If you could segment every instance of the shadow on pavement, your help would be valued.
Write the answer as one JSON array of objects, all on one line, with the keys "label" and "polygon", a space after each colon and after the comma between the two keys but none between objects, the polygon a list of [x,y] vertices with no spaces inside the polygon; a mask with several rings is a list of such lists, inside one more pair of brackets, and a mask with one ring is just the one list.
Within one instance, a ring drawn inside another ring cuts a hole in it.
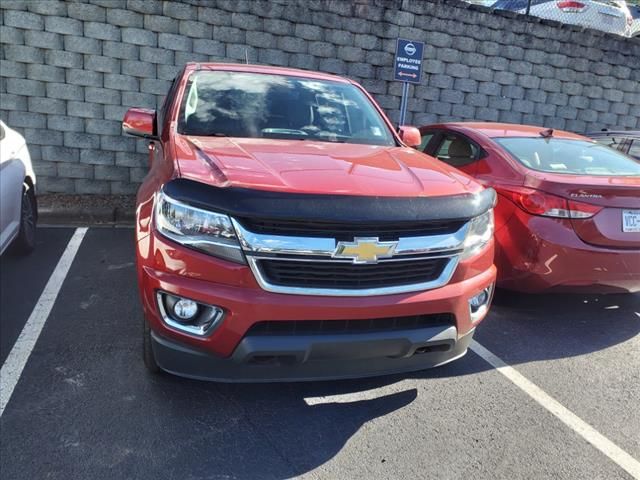
[{"label": "shadow on pavement", "polygon": [[620,344],[636,336],[640,331],[640,294],[591,295],[569,294],[539,295],[527,295],[498,290],[490,315],[479,327],[475,339],[511,364],[570,357],[588,354]]},{"label": "shadow on pavement", "polygon": [[417,398],[417,389],[398,386],[398,391],[374,398],[340,403],[335,402],[308,404],[304,397],[353,393],[386,385],[401,379],[389,377],[369,380],[287,384],[217,384],[185,379],[161,374],[153,383],[150,393],[165,400],[154,405],[153,414],[156,418],[170,418],[179,431],[163,433],[162,437],[180,439],[181,448],[197,449],[200,457],[210,459],[198,467],[192,455],[179,455],[167,462],[167,467],[177,472],[188,471],[193,478],[207,478],[215,472],[214,478],[252,479],[257,478],[293,478],[308,472],[326,463],[341,451],[347,441],[367,422],[406,407]]}]

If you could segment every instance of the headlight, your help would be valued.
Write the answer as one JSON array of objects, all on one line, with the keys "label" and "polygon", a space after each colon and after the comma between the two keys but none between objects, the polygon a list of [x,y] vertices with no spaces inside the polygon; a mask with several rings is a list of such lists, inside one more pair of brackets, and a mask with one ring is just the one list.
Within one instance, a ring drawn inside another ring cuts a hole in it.
[{"label": "headlight", "polygon": [[494,232],[494,218],[493,209],[492,209],[477,217],[473,218],[470,222],[466,237],[464,243],[464,250],[461,256],[461,260],[465,260],[476,254],[485,247],[492,237]]},{"label": "headlight", "polygon": [[204,210],[190,206],[169,197],[161,192],[158,197],[155,213],[155,222],[157,230],[163,235],[176,242],[218,257],[240,263],[246,263],[243,254],[230,218],[226,215]]}]

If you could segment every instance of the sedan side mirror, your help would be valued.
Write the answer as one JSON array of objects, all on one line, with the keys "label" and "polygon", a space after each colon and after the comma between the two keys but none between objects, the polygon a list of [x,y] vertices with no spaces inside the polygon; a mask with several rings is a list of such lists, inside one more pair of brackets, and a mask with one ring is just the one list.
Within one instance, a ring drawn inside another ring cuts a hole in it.
[{"label": "sedan side mirror", "polygon": [[400,126],[398,132],[401,139],[406,145],[414,148],[420,145],[422,140],[421,135],[418,129],[414,127],[410,126]]},{"label": "sedan side mirror", "polygon": [[125,114],[122,125],[124,133],[129,135],[136,136],[152,140],[158,140],[155,124],[155,118],[156,114],[155,110],[142,108],[130,108]]}]

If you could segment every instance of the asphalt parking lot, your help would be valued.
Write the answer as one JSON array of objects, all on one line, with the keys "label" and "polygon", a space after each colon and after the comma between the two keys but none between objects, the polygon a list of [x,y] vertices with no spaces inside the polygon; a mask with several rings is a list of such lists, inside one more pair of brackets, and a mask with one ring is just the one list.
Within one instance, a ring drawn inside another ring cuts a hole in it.
[{"label": "asphalt parking lot", "polygon": [[[192,381],[166,375],[148,376],[141,360],[141,311],[137,297],[132,230],[127,228],[90,228],[84,236],[38,339],[2,413],[0,469],[3,479],[82,478],[278,479],[295,477],[340,479],[355,478],[484,478],[633,479],[614,450],[608,454],[588,443],[586,435],[553,415],[537,400],[474,351],[444,367],[415,374],[354,381],[288,384],[232,385]],[[476,340],[629,457],[626,466],[640,458],[640,295],[590,296],[579,295],[531,296],[500,293],[488,319],[478,329]],[[4,365],[75,230],[71,228],[40,228],[37,250],[27,258],[2,257],[0,354]]]}]

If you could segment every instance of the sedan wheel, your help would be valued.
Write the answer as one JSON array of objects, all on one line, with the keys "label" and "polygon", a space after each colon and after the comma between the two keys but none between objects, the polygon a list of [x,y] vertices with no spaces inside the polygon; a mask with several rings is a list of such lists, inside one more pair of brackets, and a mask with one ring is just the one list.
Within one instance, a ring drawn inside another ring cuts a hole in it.
[{"label": "sedan wheel", "polygon": [[23,192],[21,207],[20,229],[12,247],[13,252],[21,255],[25,255],[33,251],[35,247],[36,235],[36,228],[37,210],[36,201],[32,189],[25,185]]}]

